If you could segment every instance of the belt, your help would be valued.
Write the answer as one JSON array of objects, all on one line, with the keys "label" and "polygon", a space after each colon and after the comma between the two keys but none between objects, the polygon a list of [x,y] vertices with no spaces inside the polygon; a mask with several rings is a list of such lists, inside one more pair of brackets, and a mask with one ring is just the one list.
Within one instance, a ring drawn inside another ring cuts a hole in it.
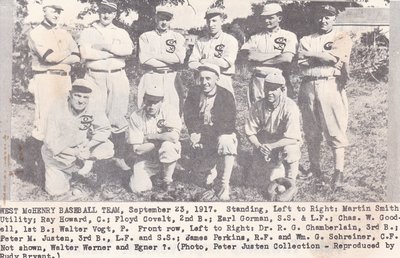
[{"label": "belt", "polygon": [[126,68],[124,67],[117,69],[105,70],[107,69],[96,69],[88,68],[87,70],[91,72],[95,72],[108,73],[114,73],[122,71]]},{"label": "belt", "polygon": [[303,81],[309,81],[324,80],[336,79],[336,77],[330,76],[304,76],[303,79]]},{"label": "belt", "polygon": [[177,72],[175,71],[170,69],[162,70],[157,70],[156,69],[148,71],[151,73],[152,72],[162,74],[170,73]]},{"label": "belt", "polygon": [[45,71],[33,71],[34,74],[50,74],[64,76],[68,76],[69,74],[69,73],[63,70],[47,70]]}]

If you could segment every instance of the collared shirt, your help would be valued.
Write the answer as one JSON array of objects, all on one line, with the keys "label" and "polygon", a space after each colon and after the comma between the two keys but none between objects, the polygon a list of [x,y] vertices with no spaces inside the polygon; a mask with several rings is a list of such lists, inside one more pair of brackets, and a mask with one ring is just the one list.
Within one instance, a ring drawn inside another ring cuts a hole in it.
[{"label": "collared shirt", "polygon": [[179,112],[175,110],[175,108],[167,104],[163,104],[160,109],[159,113],[155,116],[150,116],[146,114],[145,108],[142,108],[132,114],[129,120],[128,139],[128,144],[140,144],[144,143],[144,139],[146,135],[151,134],[169,132],[174,131],[180,134],[182,126],[182,122],[179,116]]},{"label": "collared shirt", "polygon": [[111,127],[109,121],[104,113],[93,111],[89,107],[81,113],[76,116],[69,105],[61,105],[61,103],[54,106],[51,113],[49,115],[46,130],[46,135],[44,141],[47,150],[51,151],[54,156],[63,155],[63,150],[67,148],[73,148],[91,140],[95,140],[101,142],[106,142],[111,133]]},{"label": "collared shirt", "polygon": [[[319,34],[317,33],[304,37],[300,40],[299,51],[326,52],[338,58],[338,62],[334,65],[323,65],[320,63],[309,64],[309,66],[304,66],[302,71],[302,75],[304,76],[327,77],[340,75],[341,66],[343,62],[348,64],[350,58],[352,43],[351,39],[347,33],[333,30],[326,34]],[[303,62],[308,60],[299,60],[299,65]]]},{"label": "collared shirt", "polygon": [[171,30],[168,30],[163,33],[160,33],[154,30],[143,33],[139,38],[139,59],[141,64],[145,63],[149,60],[153,58],[157,58],[157,56],[165,54],[175,54],[178,58],[181,64],[183,63],[186,54],[185,41],[184,37],[180,34]]},{"label": "collared shirt", "polygon": [[212,126],[213,124],[214,119],[212,109],[213,109],[216,96],[216,92],[210,96],[205,95],[204,93],[200,95],[199,112],[199,116],[203,118],[204,124],[204,125],[208,125]]},{"label": "collared shirt", "polygon": [[221,69],[221,73],[231,75],[235,73],[235,63],[237,55],[238,49],[238,44],[237,40],[233,36],[223,32],[222,32],[214,37],[209,36],[203,37],[197,40],[194,46],[193,51],[189,59],[189,62],[200,61],[201,59],[218,58],[222,58],[227,61],[230,66],[226,69]]},{"label": "collared shirt", "polygon": [[46,56],[52,53],[56,53],[65,52],[68,54],[74,54],[79,55],[78,47],[76,43],[69,32],[56,26],[50,26],[47,22],[44,21],[29,32],[28,39],[29,46],[33,54],[32,57],[32,69],[35,71],[62,70],[66,72],[70,71],[71,67],[69,64],[55,63],[50,63],[46,61]]},{"label": "collared shirt", "polygon": [[245,123],[245,132],[247,136],[258,135],[261,131],[267,139],[263,139],[276,141],[285,138],[295,139],[296,140],[301,141],[300,120],[300,112],[295,102],[286,96],[281,96],[280,102],[275,108],[267,106],[265,99],[261,99],[254,104],[249,111],[249,115]]},{"label": "collared shirt", "polygon": [[[90,27],[83,30],[80,36],[79,43],[82,58],[86,59],[87,63],[86,64],[87,67],[93,69],[101,69],[110,70],[117,69],[125,67],[125,59],[127,55],[131,54],[133,50],[133,43],[127,31],[112,24],[106,27],[102,26],[98,21],[93,23]],[[112,45],[112,49],[117,49],[122,52],[127,53],[126,56],[119,56],[115,55],[110,58],[99,60],[95,60],[102,56],[102,52],[91,47],[96,44],[108,44]]]}]

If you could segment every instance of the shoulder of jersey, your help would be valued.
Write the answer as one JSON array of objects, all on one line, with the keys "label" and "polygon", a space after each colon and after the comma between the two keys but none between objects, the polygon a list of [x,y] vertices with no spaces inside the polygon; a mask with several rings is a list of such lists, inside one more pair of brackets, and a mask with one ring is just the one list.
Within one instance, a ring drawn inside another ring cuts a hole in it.
[{"label": "shoulder of jersey", "polygon": [[227,39],[237,41],[237,39],[232,35],[228,33],[225,33],[225,36]]},{"label": "shoulder of jersey", "polygon": [[287,106],[292,110],[294,109],[292,108],[298,109],[298,106],[294,100],[289,97],[285,97],[287,98],[286,101]]}]

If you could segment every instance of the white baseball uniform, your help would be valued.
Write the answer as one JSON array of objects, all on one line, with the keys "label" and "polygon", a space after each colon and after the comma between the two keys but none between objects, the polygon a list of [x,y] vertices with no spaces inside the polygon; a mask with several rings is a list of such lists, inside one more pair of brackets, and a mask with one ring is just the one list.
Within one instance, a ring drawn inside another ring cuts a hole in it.
[{"label": "white baseball uniform", "polygon": [[[112,127],[113,133],[123,132],[127,128],[128,124],[125,115],[127,114],[129,101],[129,82],[125,72],[125,59],[133,52],[133,43],[128,33],[124,30],[112,24],[107,27],[103,27],[99,22],[94,22],[90,27],[83,30],[80,36],[79,43],[82,58],[86,60],[86,65],[87,71],[85,79],[93,81],[97,86],[93,91],[92,96],[92,100],[100,110],[106,113]],[[96,44],[112,44],[112,53],[119,52],[111,57],[103,58],[104,55],[109,55],[110,52],[101,51],[92,47]]]},{"label": "white baseball uniform", "polygon": [[69,105],[62,105],[54,105],[52,111],[50,112],[46,126],[46,134],[42,150],[42,155],[45,166],[45,190],[51,195],[60,195],[69,191],[71,174],[78,171],[75,163],[78,158],[66,149],[77,150],[91,140],[99,141],[99,144],[90,149],[91,155],[90,159],[104,159],[111,158],[114,154],[113,144],[108,139],[111,132],[111,128],[106,115],[97,111],[93,111],[88,108],[78,115],[74,113]]},{"label": "white baseball uniform", "polygon": [[319,62],[311,60],[299,60],[300,65],[306,63],[306,66],[301,66],[303,79],[300,89],[299,96],[299,105],[302,112],[305,137],[307,142],[322,142],[322,131],[329,145],[335,148],[344,147],[348,145],[348,141],[346,133],[348,118],[348,103],[345,90],[337,81],[337,77],[341,75],[341,70],[344,63],[349,63],[352,44],[350,37],[344,32],[340,32],[333,30],[326,34],[314,34],[303,37],[300,41],[299,51],[325,52],[330,54],[337,58],[337,63],[333,65],[324,65]]},{"label": "white baseball uniform", "polygon": [[[140,145],[145,143],[145,136],[149,134],[168,132],[175,132],[180,134],[182,123],[177,110],[172,106],[164,103],[161,108],[159,113],[154,117],[146,114],[144,108],[140,109],[131,115],[129,122],[128,139],[128,143],[134,145]],[[133,169],[133,174],[130,181],[130,186],[133,192],[139,192],[149,190],[152,188],[150,177],[158,173],[162,169],[161,164],[175,162],[180,158],[181,146],[179,141],[177,142],[163,141],[156,149],[149,153],[136,157]],[[172,181],[172,175],[166,175],[169,181]]]},{"label": "white baseball uniform", "polygon": [[[179,111],[183,101],[183,86],[179,76],[177,76],[177,70],[184,61],[186,50],[184,46],[185,41],[184,37],[180,34],[171,30],[167,30],[166,32],[160,34],[155,29],[142,34],[139,39],[139,59],[144,68],[145,72],[140,81],[138,88],[138,107],[142,107],[144,92],[145,94],[145,85],[155,84],[161,86],[164,91],[164,102],[174,107]],[[157,68],[144,64],[149,60],[163,54],[175,54],[178,58],[179,62],[175,64]]]},{"label": "white baseball uniform", "polygon": [[[270,33],[261,33],[251,36],[249,40],[242,46],[241,50],[255,50],[259,52],[275,54],[275,56],[285,53],[291,53],[295,54],[297,47],[297,39],[296,35],[292,32],[278,28],[278,29]],[[248,102],[249,106],[256,102],[264,97],[264,93],[263,89],[264,85],[264,79],[267,74],[274,72],[281,72],[286,69],[284,66],[280,65],[271,66],[267,65],[259,65],[254,67],[253,74],[249,87],[248,92]]]},{"label": "white baseball uniform", "polygon": [[[32,68],[34,75],[30,81],[28,89],[35,96],[35,111],[34,128],[31,135],[38,140],[43,140],[45,136],[45,126],[48,114],[53,104],[58,102],[65,103],[65,99],[71,87],[71,79],[69,75],[71,68],[70,64],[64,64],[61,60],[70,56],[75,55],[79,56],[79,51],[76,43],[69,32],[56,26],[51,26],[45,20],[29,33],[28,38],[29,46],[32,52]],[[49,55],[55,55],[57,60],[49,60]]]},{"label": "white baseball uniform", "polygon": [[212,59],[221,58],[225,60],[229,65],[229,67],[225,69],[221,68],[221,74],[218,83],[220,86],[228,90],[233,94],[234,94],[231,76],[235,73],[235,63],[237,55],[238,49],[238,44],[237,40],[233,36],[223,32],[221,32],[213,37],[209,36],[203,37],[196,41],[196,43],[194,46],[193,51],[189,59],[189,63],[192,62],[199,62],[203,59]]}]

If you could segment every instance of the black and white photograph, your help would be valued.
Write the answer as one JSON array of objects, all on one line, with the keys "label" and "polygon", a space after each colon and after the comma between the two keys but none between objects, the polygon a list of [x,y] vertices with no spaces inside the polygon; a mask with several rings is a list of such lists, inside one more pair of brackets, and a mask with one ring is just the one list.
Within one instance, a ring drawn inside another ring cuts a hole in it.
[{"label": "black and white photograph", "polygon": [[332,1],[180,0],[88,0],[15,0],[13,30],[12,77],[9,196],[11,201],[88,202],[378,202],[386,201],[389,67],[389,1]]}]

